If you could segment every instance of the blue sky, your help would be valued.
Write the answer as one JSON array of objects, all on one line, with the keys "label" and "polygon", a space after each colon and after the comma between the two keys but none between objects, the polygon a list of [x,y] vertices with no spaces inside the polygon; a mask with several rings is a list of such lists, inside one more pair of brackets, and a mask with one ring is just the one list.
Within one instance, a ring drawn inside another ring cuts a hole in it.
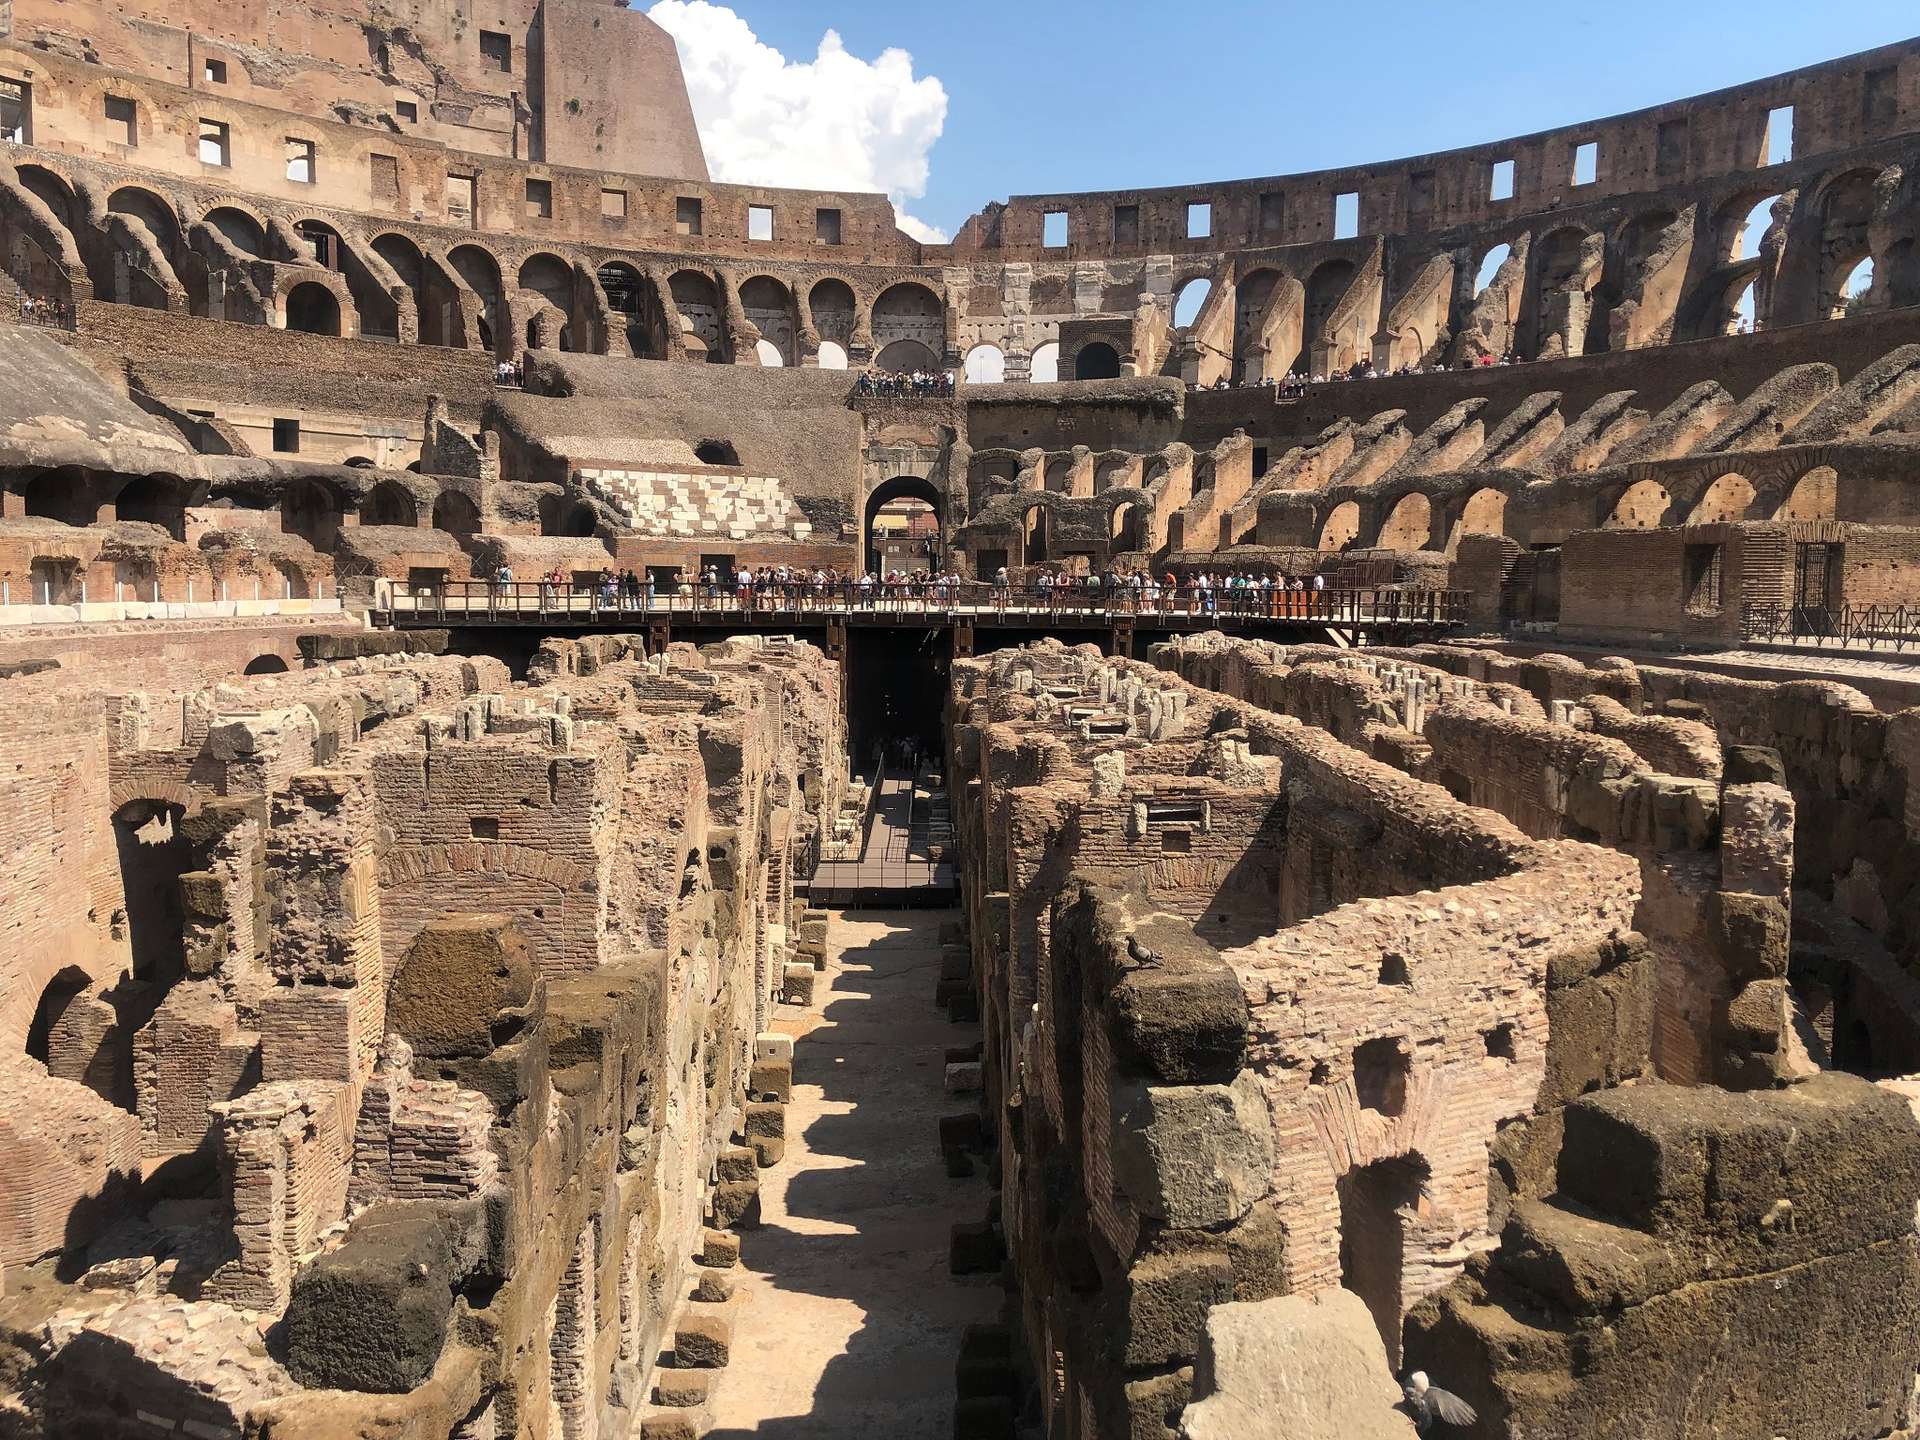
[{"label": "blue sky", "polygon": [[914,0],[731,0],[731,9],[789,62],[811,62],[827,29],[837,30],[849,55],[871,61],[892,46],[911,52],[914,79],[937,78],[948,100],[944,122],[921,115],[910,142],[926,165],[923,196],[885,160],[874,171],[917,218],[949,233],[983,203],[1012,194],[1195,182],[1324,168],[1447,148],[1594,118],[1722,87],[1920,34],[1920,7],[1911,0],[1853,0],[1830,6],[1780,0],[1618,0],[1613,5],[1444,4],[1381,0],[1371,6],[1281,3],[1102,4],[1087,0],[975,0],[937,5]]}]

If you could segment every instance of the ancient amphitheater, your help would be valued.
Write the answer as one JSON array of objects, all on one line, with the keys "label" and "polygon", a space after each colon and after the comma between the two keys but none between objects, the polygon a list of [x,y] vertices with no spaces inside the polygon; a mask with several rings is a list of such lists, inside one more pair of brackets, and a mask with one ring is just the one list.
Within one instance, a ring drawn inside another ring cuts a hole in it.
[{"label": "ancient amphitheater", "polygon": [[1585,125],[1341,172],[988,203],[945,245],[909,239],[886,198],[711,182],[672,38],[613,0],[140,6],[16,0],[0,9],[0,1402],[6,1440],[716,1440],[955,1435],[956,1440],[1376,1440],[1910,1440],[1920,1432],[1920,435],[1920,40]]}]

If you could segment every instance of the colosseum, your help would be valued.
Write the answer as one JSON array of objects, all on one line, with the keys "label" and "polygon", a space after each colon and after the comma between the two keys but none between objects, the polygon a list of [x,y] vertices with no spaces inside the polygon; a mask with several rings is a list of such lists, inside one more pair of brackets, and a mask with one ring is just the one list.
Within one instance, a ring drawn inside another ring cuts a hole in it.
[{"label": "colosseum", "polygon": [[1018,1440],[1916,1440],[1920,1435],[1920,667],[1920,198],[1920,39],[1596,122],[1348,170],[989,202],[942,244],[909,237],[887,196],[715,182],[673,36],[624,0],[201,3],[14,0],[0,10],[0,1083],[0,1440],[806,1440],[873,1435]]}]

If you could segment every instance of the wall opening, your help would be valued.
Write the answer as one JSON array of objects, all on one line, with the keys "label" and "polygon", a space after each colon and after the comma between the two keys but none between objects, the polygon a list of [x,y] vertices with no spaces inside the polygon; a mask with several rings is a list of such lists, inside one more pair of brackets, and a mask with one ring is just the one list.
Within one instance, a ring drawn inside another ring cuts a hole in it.
[{"label": "wall opening", "polygon": [[1403,1158],[1380,1161],[1352,1170],[1339,1181],[1341,1286],[1358,1295],[1367,1305],[1384,1342],[1390,1363],[1397,1368],[1401,1353],[1401,1321],[1405,1302],[1406,1234],[1409,1223],[1416,1217],[1427,1168],[1418,1161]]}]

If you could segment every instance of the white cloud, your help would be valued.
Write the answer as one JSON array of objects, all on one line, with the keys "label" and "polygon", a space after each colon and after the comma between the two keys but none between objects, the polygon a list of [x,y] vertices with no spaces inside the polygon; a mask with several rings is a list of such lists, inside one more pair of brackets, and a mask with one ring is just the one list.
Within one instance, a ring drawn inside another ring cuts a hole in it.
[{"label": "white cloud", "polygon": [[948,98],[938,78],[914,76],[912,55],[892,47],[870,61],[848,54],[838,33],[827,29],[812,60],[795,62],[758,39],[749,25],[730,8],[700,0],[660,0],[646,13],[675,37],[709,167],[716,180],[730,183],[885,193],[893,200],[899,227],[919,240],[939,244],[950,237],[907,213],[904,205],[925,195],[929,152],[944,127]]}]

